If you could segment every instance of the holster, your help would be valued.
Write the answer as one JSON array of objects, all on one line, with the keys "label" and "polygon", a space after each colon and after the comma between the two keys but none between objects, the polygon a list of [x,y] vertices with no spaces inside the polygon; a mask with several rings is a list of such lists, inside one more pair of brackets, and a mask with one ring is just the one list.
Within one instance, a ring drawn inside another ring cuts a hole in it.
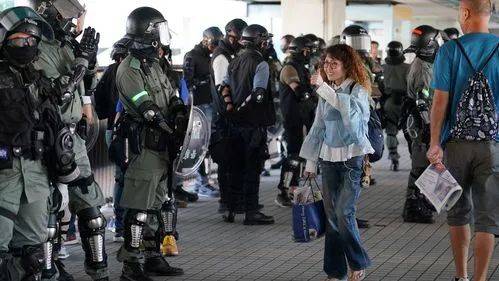
[{"label": "holster", "polygon": [[132,153],[137,154],[141,154],[142,150],[142,133],[143,127],[141,123],[130,121],[128,124],[128,128],[127,135],[129,143],[129,148]]},{"label": "holster", "polygon": [[145,130],[145,142],[144,140],[145,147],[151,150],[159,152],[164,152],[167,150],[168,138],[167,133],[153,127],[148,126]]}]

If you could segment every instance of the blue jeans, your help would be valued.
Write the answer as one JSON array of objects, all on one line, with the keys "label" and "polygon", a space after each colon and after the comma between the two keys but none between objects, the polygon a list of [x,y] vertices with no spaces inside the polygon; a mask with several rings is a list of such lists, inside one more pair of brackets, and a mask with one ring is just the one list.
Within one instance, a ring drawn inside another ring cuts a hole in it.
[{"label": "blue jeans", "polygon": [[360,236],[356,221],[356,204],[360,194],[361,186],[360,182],[361,178],[363,163],[363,157],[359,156],[350,159],[345,162],[334,162],[322,161],[321,165],[323,189],[323,198],[326,216],[327,220],[326,227],[324,261],[324,271],[331,277],[342,279],[348,274],[348,266],[355,271],[361,270],[367,268],[371,263],[366,251],[361,244]]},{"label": "blue jeans", "polygon": [[[116,233],[122,232],[124,228],[124,209],[119,204],[122,196],[124,185],[124,173],[122,172],[120,167],[116,165],[115,168],[115,183],[113,191],[113,195],[115,219],[115,225]],[[105,136],[105,140],[108,147],[110,146],[112,138],[112,130],[106,130]]]}]

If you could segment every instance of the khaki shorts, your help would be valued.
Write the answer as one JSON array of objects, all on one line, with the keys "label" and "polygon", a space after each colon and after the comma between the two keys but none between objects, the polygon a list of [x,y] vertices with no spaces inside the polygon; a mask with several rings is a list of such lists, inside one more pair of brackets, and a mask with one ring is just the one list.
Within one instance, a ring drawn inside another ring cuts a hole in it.
[{"label": "khaki shorts", "polygon": [[499,152],[497,142],[479,142],[457,141],[451,141],[446,144],[444,155],[444,162],[447,168],[463,188],[463,193],[461,197],[451,210],[448,211],[448,224],[452,226],[459,226],[469,224],[474,222],[475,232],[484,232],[498,234],[499,217]]}]

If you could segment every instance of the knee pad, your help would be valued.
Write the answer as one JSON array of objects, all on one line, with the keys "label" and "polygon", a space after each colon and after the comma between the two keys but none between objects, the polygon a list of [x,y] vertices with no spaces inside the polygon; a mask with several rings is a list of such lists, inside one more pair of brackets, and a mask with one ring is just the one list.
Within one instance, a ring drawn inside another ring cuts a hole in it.
[{"label": "knee pad", "polygon": [[95,269],[107,267],[107,257],[105,250],[104,238],[105,234],[106,220],[100,211],[97,207],[90,207],[92,208],[83,209],[77,214],[79,218],[78,223],[83,248],[85,252],[85,261],[88,266]]},{"label": "knee pad", "polygon": [[20,281],[33,281],[40,280],[44,257],[43,248],[41,244],[37,245],[31,245],[25,246],[21,248],[13,249],[13,253],[14,257],[20,258],[20,264],[25,272],[25,277]]},{"label": "knee pad", "polygon": [[58,214],[52,213],[49,216],[47,227],[47,231],[48,237],[47,241],[43,245],[43,268],[44,272],[43,273],[45,277],[52,276],[56,273],[53,265],[54,248],[54,244],[56,244],[60,233],[57,215]]},{"label": "knee pad", "polygon": [[143,235],[143,229],[146,223],[147,219],[147,212],[141,210],[133,209],[128,209],[125,216],[124,220],[125,224],[125,247],[127,250],[138,251]]},{"label": "knee pad", "polygon": [[159,217],[158,219],[162,234],[161,236],[163,237],[167,235],[174,235],[176,231],[177,217],[177,208],[176,208],[174,200],[168,200],[163,203],[159,212]]},{"label": "knee pad", "polygon": [[283,187],[288,188],[292,185],[296,185],[297,183],[296,182],[299,175],[300,170],[301,160],[299,157],[295,156],[288,156],[284,165],[283,166],[284,177],[283,180]]}]

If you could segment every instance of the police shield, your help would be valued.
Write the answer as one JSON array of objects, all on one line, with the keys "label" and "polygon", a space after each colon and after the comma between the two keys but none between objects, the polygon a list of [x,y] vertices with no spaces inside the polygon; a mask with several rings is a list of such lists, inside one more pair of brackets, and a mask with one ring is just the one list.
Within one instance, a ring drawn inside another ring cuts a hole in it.
[{"label": "police shield", "polygon": [[175,174],[181,177],[186,177],[196,172],[203,161],[208,150],[210,135],[210,125],[204,113],[197,107],[191,106],[191,110],[189,116],[189,122],[181,151],[175,165]]}]

